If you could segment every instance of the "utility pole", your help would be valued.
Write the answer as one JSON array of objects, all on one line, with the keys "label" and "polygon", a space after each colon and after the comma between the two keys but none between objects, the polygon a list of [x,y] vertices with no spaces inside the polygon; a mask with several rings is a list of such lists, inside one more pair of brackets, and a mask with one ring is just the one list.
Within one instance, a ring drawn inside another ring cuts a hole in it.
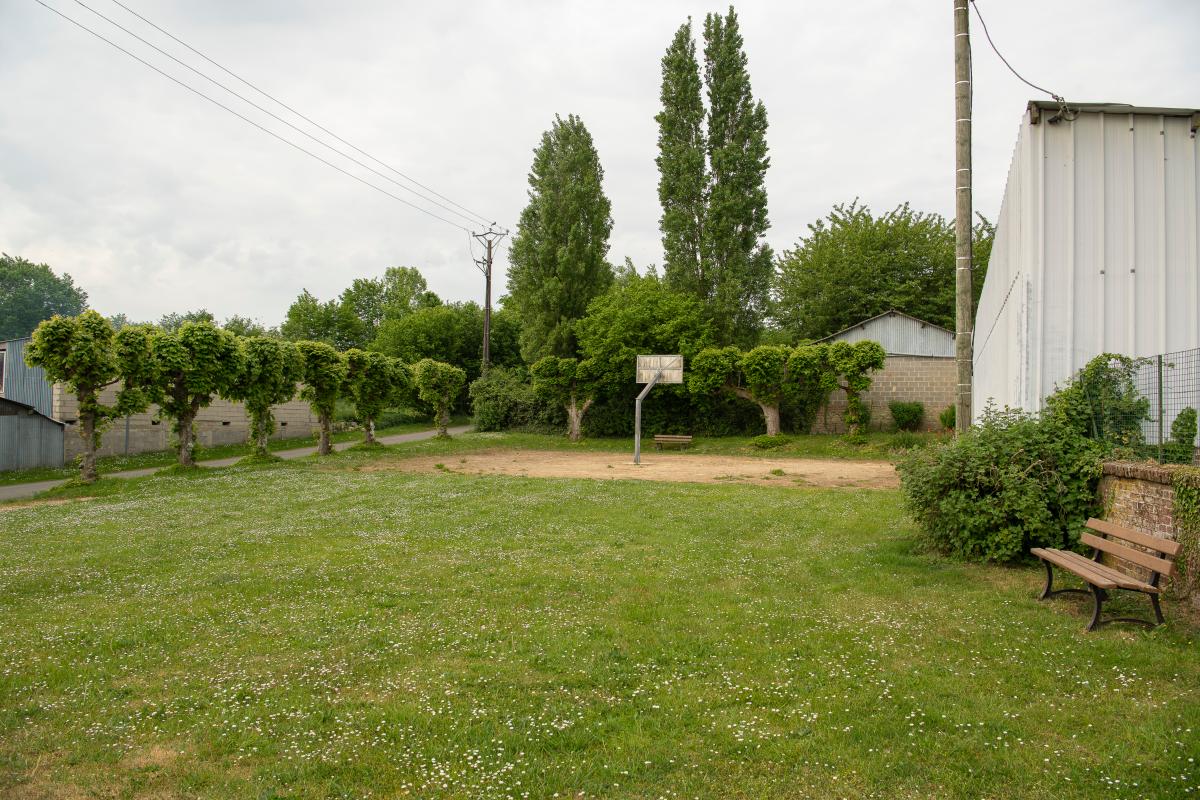
[{"label": "utility pole", "polygon": [[472,232],[471,236],[483,242],[485,246],[485,257],[474,261],[485,277],[485,295],[482,352],[481,373],[486,375],[490,365],[490,338],[491,316],[492,270],[494,247],[501,239],[508,234],[507,230],[498,230],[493,222],[485,232],[479,233]]},{"label": "utility pole", "polygon": [[969,31],[968,0],[953,0],[955,41],[954,56],[955,80],[955,127],[956,169],[955,176],[956,198],[955,208],[956,260],[956,352],[957,375],[956,406],[956,433],[962,433],[970,428],[972,417],[973,348],[972,211],[972,155],[971,151],[972,115],[971,58]]}]

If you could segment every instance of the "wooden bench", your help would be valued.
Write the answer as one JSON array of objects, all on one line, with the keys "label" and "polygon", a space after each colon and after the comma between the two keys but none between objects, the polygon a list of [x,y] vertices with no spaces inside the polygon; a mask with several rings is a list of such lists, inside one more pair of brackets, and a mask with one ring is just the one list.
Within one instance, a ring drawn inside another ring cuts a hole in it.
[{"label": "wooden bench", "polygon": [[[1157,537],[1094,518],[1085,523],[1090,532],[1081,534],[1081,542],[1093,548],[1092,558],[1070,551],[1035,547],[1030,552],[1042,560],[1046,569],[1046,583],[1039,600],[1070,592],[1092,594],[1094,601],[1093,617],[1086,630],[1091,631],[1109,622],[1130,622],[1153,627],[1164,622],[1159,602],[1160,589],[1158,583],[1161,576],[1173,576],[1176,571],[1175,559],[1182,547],[1178,542]],[[1143,593],[1149,596],[1155,618],[1154,622],[1137,618],[1113,618],[1101,621],[1102,604],[1108,597],[1108,592],[1118,589]],[[1150,575],[1147,582],[1100,562],[1103,552],[1149,570]],[[1089,589],[1052,589],[1054,566],[1076,575],[1089,585]]]},{"label": "wooden bench", "polygon": [[681,449],[690,446],[693,437],[690,435],[655,434],[653,439],[657,450],[662,450],[665,445],[678,445]]}]

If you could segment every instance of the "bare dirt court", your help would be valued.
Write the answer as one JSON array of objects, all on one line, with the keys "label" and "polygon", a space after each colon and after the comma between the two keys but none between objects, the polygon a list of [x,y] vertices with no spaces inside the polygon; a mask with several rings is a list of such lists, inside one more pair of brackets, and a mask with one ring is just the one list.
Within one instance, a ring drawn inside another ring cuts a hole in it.
[{"label": "bare dirt court", "polygon": [[855,488],[896,488],[899,484],[893,464],[880,461],[864,461],[695,455],[683,453],[643,452],[641,465],[632,464],[632,453],[578,452],[514,450],[490,450],[454,456],[415,457],[366,466],[363,470],[431,471],[439,469],[459,473],[485,475],[491,474],[551,478],[628,479],[674,482],[733,483],[779,486],[805,486]]}]

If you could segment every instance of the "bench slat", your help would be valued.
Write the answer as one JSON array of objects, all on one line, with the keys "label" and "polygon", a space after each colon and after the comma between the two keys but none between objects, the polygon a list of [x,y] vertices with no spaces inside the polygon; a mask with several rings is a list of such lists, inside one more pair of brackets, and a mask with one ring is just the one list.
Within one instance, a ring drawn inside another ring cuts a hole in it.
[{"label": "bench slat", "polygon": [[1030,551],[1040,558],[1077,575],[1086,581],[1103,589],[1114,589],[1119,588],[1117,583],[1097,570],[1073,560],[1066,556],[1064,551],[1052,550],[1040,548],[1035,548]]},{"label": "bench slat", "polygon": [[1094,561],[1080,554],[1070,551],[1056,551],[1088,569],[1093,570],[1107,577],[1117,583],[1120,588],[1139,591],[1151,594],[1160,594],[1160,589],[1124,573],[1117,569]]},{"label": "bench slat", "polygon": [[1116,542],[1086,532],[1081,535],[1081,542],[1117,557],[1167,576],[1175,575],[1175,564],[1171,561],[1157,557]]},{"label": "bench slat", "polygon": [[1087,521],[1087,527],[1112,537],[1120,538],[1138,545],[1150,548],[1173,558],[1177,556],[1183,547],[1179,542],[1161,538],[1112,523],[1107,521],[1092,518]]}]

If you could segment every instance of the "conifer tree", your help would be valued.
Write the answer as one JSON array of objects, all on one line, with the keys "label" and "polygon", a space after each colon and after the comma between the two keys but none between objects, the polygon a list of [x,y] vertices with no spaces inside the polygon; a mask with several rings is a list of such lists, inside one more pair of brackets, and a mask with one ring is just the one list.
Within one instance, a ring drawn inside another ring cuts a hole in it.
[{"label": "conifer tree", "polygon": [[577,350],[574,322],[584,316],[588,303],[606,290],[613,280],[613,267],[607,262],[608,240],[612,228],[611,205],[602,188],[603,171],[589,131],[578,117],[570,114],[565,120],[557,116],[551,129],[543,134],[529,174],[529,203],[522,212],[510,252],[509,293],[504,306],[515,310],[522,323],[521,344],[522,356],[531,363],[548,354],[571,358]]}]

